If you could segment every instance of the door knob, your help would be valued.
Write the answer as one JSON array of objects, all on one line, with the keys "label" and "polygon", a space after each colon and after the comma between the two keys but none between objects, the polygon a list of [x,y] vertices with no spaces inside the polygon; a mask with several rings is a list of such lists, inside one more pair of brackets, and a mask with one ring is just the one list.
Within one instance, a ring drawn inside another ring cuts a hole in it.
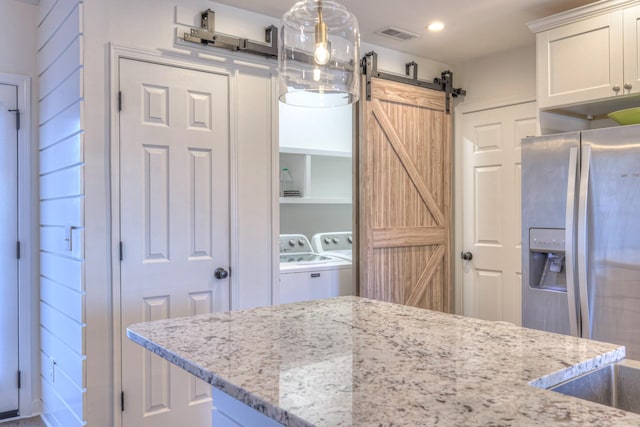
[{"label": "door knob", "polygon": [[631,90],[632,88],[632,84],[630,83],[625,83],[623,86],[625,90]]},{"label": "door knob", "polygon": [[619,85],[614,85],[612,88],[614,92],[618,93],[620,90],[621,89]]},{"label": "door knob", "polygon": [[466,261],[469,261],[473,259],[473,256],[471,252],[462,252],[461,254],[461,258]]},{"label": "door knob", "polygon": [[214,277],[217,279],[221,280],[227,278],[229,274],[224,268],[220,267],[214,271]]}]

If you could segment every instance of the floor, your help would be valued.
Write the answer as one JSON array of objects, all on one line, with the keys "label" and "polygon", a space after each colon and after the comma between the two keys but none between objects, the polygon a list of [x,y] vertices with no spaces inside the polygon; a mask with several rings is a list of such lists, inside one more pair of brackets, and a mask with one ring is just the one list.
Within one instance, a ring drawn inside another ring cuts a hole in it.
[{"label": "floor", "polygon": [[32,417],[34,418],[23,419],[17,420],[19,421],[0,422],[0,427],[45,427],[45,425],[39,417]]}]

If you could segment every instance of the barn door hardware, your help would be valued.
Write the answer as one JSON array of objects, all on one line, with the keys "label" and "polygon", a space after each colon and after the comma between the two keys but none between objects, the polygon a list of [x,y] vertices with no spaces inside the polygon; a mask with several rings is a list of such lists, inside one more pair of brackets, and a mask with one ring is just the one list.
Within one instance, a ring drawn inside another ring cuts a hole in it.
[{"label": "barn door hardware", "polygon": [[374,77],[398,82],[444,92],[446,93],[446,113],[449,114],[451,109],[451,97],[466,96],[466,91],[460,88],[453,88],[453,73],[449,70],[442,72],[440,78],[436,78],[431,82],[418,79],[418,64],[414,61],[410,62],[405,65],[405,69],[406,77],[399,75],[381,72],[377,68],[377,53],[373,51],[366,54],[362,59],[361,64],[362,72],[366,77],[366,99],[371,100],[371,78]]},{"label": "barn door hardware", "polygon": [[277,58],[278,54],[278,28],[272,25],[265,29],[265,42],[258,42],[243,38],[221,34],[216,34],[215,29],[215,11],[208,9],[201,13],[201,29],[191,29],[190,33],[184,33],[184,40],[190,42],[227,49],[234,51],[239,51],[273,58]]}]

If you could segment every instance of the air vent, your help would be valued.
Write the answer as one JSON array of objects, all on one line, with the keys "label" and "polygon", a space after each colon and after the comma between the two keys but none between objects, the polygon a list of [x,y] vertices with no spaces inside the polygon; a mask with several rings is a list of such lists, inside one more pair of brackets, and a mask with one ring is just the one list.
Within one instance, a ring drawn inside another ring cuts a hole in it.
[{"label": "air vent", "polygon": [[388,37],[390,37],[399,40],[408,40],[420,37],[420,35],[401,29],[394,27],[386,27],[382,29],[375,32]]}]

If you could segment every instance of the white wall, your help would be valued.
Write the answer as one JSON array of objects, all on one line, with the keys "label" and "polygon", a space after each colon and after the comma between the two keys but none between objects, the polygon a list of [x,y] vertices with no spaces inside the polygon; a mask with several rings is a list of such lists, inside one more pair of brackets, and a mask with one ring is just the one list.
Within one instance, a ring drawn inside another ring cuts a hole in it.
[{"label": "white wall", "polygon": [[[23,354],[30,351],[26,345],[21,348],[20,360],[23,385],[20,394],[20,416],[27,416],[39,412],[39,347],[38,332],[39,326],[37,278],[38,274],[38,236],[35,231],[38,227],[38,182],[30,177],[28,182],[20,182],[29,190],[27,203],[31,210],[29,217],[26,212],[21,212],[20,221],[27,221],[25,229],[31,233],[30,239],[22,241],[23,255],[21,263],[28,262],[32,264],[28,274],[21,273],[20,330],[21,338],[30,337],[31,354]],[[32,2],[13,0],[2,0],[0,4],[0,27],[3,31],[3,35],[0,39],[0,73],[30,77],[31,81],[30,138],[26,141],[31,158],[21,159],[21,164],[27,165],[31,172],[37,170],[37,114],[38,84],[36,64],[36,27],[38,7]],[[27,301],[22,301],[22,295],[28,296]],[[22,126],[26,126],[23,119]]]},{"label": "white wall", "polygon": [[504,52],[455,65],[454,85],[467,90],[467,94],[459,104],[465,108],[503,105],[528,99],[534,99],[536,94],[535,68],[535,45],[532,45]]},{"label": "white wall", "polygon": [[0,27],[3,31],[3,35],[0,39],[0,50],[2,61],[0,64],[0,72],[35,77],[36,60],[35,53],[35,44],[36,36],[35,32],[37,13],[37,5],[22,1],[14,0],[3,0],[0,4]]},{"label": "white wall", "polygon": [[298,204],[281,204],[280,209],[280,234],[305,234],[310,240],[314,234],[319,233],[346,231],[352,231],[352,204],[320,204],[316,205]]}]

